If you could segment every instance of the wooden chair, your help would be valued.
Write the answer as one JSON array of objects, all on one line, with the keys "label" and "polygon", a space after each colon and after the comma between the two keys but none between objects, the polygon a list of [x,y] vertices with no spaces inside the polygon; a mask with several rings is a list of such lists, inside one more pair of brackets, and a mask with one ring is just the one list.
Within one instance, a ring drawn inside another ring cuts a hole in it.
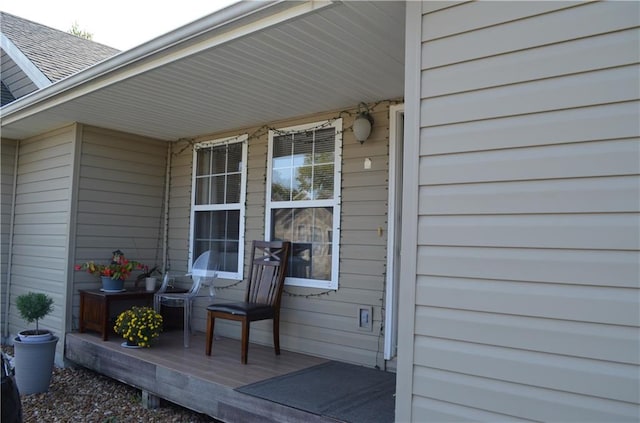
[{"label": "wooden chair", "polygon": [[280,305],[290,248],[290,242],[282,241],[252,241],[252,256],[244,301],[235,303],[213,304],[207,307],[206,350],[206,355],[211,355],[215,321],[216,318],[240,321],[242,325],[242,345],[241,360],[242,364],[247,364],[250,322],[260,320],[273,319],[273,339],[276,356],[280,354],[279,329]]}]

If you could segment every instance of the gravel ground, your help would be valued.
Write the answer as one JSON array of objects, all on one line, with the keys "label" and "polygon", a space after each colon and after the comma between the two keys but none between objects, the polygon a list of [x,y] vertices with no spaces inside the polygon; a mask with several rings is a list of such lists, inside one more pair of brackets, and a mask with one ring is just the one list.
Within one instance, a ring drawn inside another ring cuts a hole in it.
[{"label": "gravel ground", "polygon": [[[81,422],[117,423],[132,422],[185,422],[201,423],[218,421],[205,415],[199,414],[166,401],[161,401],[161,407],[154,410],[148,410],[142,407],[140,390],[134,388],[84,368],[54,368],[51,384],[48,392],[39,394],[21,395],[24,423]],[[4,352],[13,356],[13,348],[2,346]]]}]

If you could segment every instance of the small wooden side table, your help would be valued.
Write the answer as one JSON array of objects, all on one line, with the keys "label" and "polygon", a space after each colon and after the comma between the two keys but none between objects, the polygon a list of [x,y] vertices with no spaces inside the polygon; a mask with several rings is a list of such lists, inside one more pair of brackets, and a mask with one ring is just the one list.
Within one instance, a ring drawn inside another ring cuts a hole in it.
[{"label": "small wooden side table", "polygon": [[[80,307],[79,332],[83,333],[87,329],[99,332],[102,336],[103,341],[108,341],[109,330],[110,308],[113,303],[132,300],[138,301],[144,305],[152,307],[154,295],[156,291],[147,291],[143,288],[129,288],[125,291],[121,292],[105,292],[99,289],[79,290],[80,296]],[[185,289],[175,288],[167,291],[179,293],[186,292]]]}]

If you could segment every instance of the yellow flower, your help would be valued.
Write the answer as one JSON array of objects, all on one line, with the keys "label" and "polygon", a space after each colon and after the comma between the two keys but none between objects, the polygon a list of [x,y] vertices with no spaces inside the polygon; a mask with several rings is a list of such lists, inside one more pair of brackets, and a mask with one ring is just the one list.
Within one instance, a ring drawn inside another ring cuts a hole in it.
[{"label": "yellow flower", "polygon": [[123,312],[117,317],[114,329],[117,333],[123,336],[127,340],[143,347],[149,347],[154,340],[159,337],[162,327],[163,320],[161,315],[157,313],[152,309],[148,307],[137,307],[135,306],[130,309]]}]

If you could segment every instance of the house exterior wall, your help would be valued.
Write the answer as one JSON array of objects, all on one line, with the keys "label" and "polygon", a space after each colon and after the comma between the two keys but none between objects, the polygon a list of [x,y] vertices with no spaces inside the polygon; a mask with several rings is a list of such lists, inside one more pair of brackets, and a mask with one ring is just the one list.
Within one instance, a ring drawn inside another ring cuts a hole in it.
[{"label": "house exterior wall", "polygon": [[402,309],[398,374],[397,421],[506,420],[565,421],[637,421],[640,414],[639,261],[639,68],[639,4],[635,2],[578,3],[550,2],[480,2],[468,3],[422,2],[407,5],[407,129],[405,165],[414,183],[406,183],[406,193],[418,196],[405,227],[417,234],[406,233],[402,266],[408,270],[401,280],[401,304],[415,304]]},{"label": "house exterior wall", "polygon": [[[85,125],[79,125],[78,134],[79,141],[77,167],[77,199],[74,203],[72,228],[75,232],[70,265],[93,260],[99,263],[109,263],[114,250],[121,249],[129,259],[139,261],[150,266],[162,265],[162,248],[164,209],[164,189],[166,169],[167,142]],[[72,281],[70,293],[73,297],[73,329],[77,329],[79,312],[79,289],[92,289],[101,286],[98,278],[85,272],[74,272],[70,277]],[[126,284],[132,284],[138,273],[134,272]]]},{"label": "house exterior wall", "polygon": [[2,80],[9,89],[15,98],[18,98],[30,93],[38,89],[38,87],[4,50],[0,50],[0,72],[2,76]]},{"label": "house exterior wall", "polygon": [[[57,335],[63,335],[65,330],[67,301],[66,296],[67,259],[69,235],[69,213],[71,190],[72,161],[75,127],[70,126],[35,137],[20,141],[15,203],[15,217],[13,231],[10,302],[8,322],[10,334],[14,336],[21,330],[28,329],[30,325],[20,318],[15,303],[16,297],[31,291],[44,293],[52,297],[54,301],[53,312],[40,321],[40,326],[53,331]],[[55,361],[61,363],[63,345],[59,343]]]},{"label": "house exterior wall", "polygon": [[[342,201],[339,289],[325,294],[327,290],[287,286],[283,295],[280,336],[282,348],[371,366],[383,366],[383,339],[381,328],[384,293],[386,253],[386,231],[379,233],[378,228],[387,228],[388,164],[388,101],[378,105],[372,114],[375,122],[371,137],[362,146],[356,141],[350,129],[356,110],[343,114]],[[189,245],[189,219],[191,195],[192,146],[184,140],[172,145],[169,234],[169,259],[172,270],[186,270]],[[248,267],[251,240],[264,238],[268,130],[263,126],[199,138],[191,143],[249,133],[245,239],[245,277]],[[271,322],[255,322],[251,328],[251,341],[268,345],[272,344]],[[268,127],[281,128],[316,122],[338,117],[339,112],[329,113],[268,124]],[[358,306],[373,306],[373,332],[358,331],[357,318]],[[245,283],[230,288],[217,290],[216,300],[239,300],[243,297]],[[204,331],[207,299],[196,300],[194,319],[196,329]],[[239,325],[221,321],[216,326],[216,333],[236,338],[240,336]],[[364,158],[371,158],[371,169],[364,170]],[[236,281],[219,280],[217,286],[228,286]]]},{"label": "house exterior wall", "polygon": [[[162,249],[167,143],[156,140],[79,124],[75,124],[36,137],[19,141],[15,215],[13,231],[10,301],[8,320],[10,337],[26,327],[26,323],[20,318],[15,305],[16,297],[29,291],[42,292],[54,298],[54,311],[39,324],[59,335],[78,328],[79,289],[99,287],[100,283],[96,277],[83,272],[72,272],[73,264],[90,260],[108,262],[114,249],[122,249],[128,257],[149,265],[162,264]],[[2,276],[3,314],[5,310],[7,252],[9,245],[12,179],[17,142],[2,139]],[[62,366],[64,344],[59,342],[55,362]]]},{"label": "house exterior wall", "polygon": [[[8,280],[7,275],[9,260],[10,234],[11,216],[13,205],[15,162],[15,155],[18,148],[18,144],[15,140],[2,139],[0,150],[0,199],[1,203],[0,216],[0,296],[0,309],[4,311],[6,306]],[[2,319],[3,325],[2,329],[4,334],[5,326],[4,316]]]}]

